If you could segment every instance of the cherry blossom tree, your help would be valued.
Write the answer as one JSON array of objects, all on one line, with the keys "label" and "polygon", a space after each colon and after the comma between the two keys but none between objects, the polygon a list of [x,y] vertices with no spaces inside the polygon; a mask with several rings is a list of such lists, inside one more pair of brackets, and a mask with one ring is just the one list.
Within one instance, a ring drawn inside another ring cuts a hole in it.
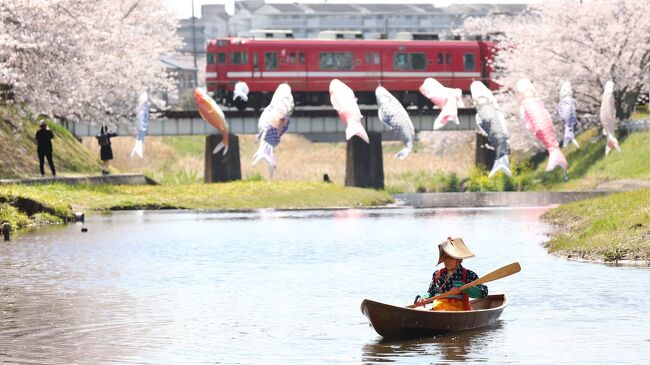
[{"label": "cherry blossom tree", "polygon": [[16,102],[23,103],[33,112],[77,122],[81,121],[104,124],[133,123],[130,119],[134,114],[139,93],[144,90],[173,93],[175,83],[159,61],[160,54],[172,54],[180,41],[175,34],[177,22],[161,0],[0,0],[0,83],[11,87]]},{"label": "cherry blossom tree", "polygon": [[611,79],[614,83],[618,120],[629,118],[638,95],[650,82],[650,25],[647,0],[556,0],[531,4],[526,12],[512,16],[502,14],[484,18],[469,18],[465,22],[461,32],[465,34],[491,34],[498,43],[498,52],[493,65],[499,72],[498,82],[503,86],[502,91],[512,90],[518,78],[529,77],[543,98],[548,109],[554,110],[559,98],[559,89],[564,80],[570,81],[574,89],[578,112],[584,122],[591,124],[598,123],[597,116],[605,83]]}]

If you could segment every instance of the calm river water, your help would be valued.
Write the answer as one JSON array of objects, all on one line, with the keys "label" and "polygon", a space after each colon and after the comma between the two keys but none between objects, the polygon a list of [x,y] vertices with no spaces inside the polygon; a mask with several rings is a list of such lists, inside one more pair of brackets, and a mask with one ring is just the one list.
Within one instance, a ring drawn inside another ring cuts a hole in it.
[{"label": "calm river water", "polygon": [[[0,363],[95,364],[371,364],[375,363],[432,364],[456,362],[562,364],[650,364],[650,270],[571,262],[548,255],[541,245],[549,228],[537,219],[546,208],[519,209],[454,209],[432,210],[399,209],[284,212],[263,211],[252,213],[128,212],[88,217],[89,233],[80,233],[80,224],[37,230],[0,246]],[[464,263],[480,275],[516,260],[521,263],[522,273],[489,284],[490,292],[506,292],[511,300],[498,323],[482,330],[413,341],[383,343],[358,308],[364,298],[405,305],[427,289],[437,257],[437,243],[449,236],[461,236],[477,256]]]}]

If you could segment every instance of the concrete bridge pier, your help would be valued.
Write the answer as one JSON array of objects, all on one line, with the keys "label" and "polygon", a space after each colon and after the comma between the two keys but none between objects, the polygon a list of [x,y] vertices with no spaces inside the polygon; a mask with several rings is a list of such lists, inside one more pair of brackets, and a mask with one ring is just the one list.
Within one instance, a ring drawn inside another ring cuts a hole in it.
[{"label": "concrete bridge pier", "polygon": [[495,159],[496,155],[496,151],[485,146],[489,144],[489,141],[487,137],[480,133],[476,133],[476,141],[475,158],[475,162],[476,166],[484,168],[488,172],[492,169]]},{"label": "concrete bridge pier", "polygon": [[238,136],[234,134],[228,134],[229,144],[228,152],[224,157],[223,149],[215,154],[211,153],[217,145],[224,139],[220,133],[216,135],[208,135],[206,138],[205,159],[204,182],[208,183],[215,182],[224,182],[241,179],[241,173],[240,156]]},{"label": "concrete bridge pier", "polygon": [[347,143],[346,164],[346,171],[345,186],[380,189],[384,189],[384,179],[382,149],[382,137],[380,132],[367,132],[370,143],[368,144],[360,138],[356,136],[352,137]]}]

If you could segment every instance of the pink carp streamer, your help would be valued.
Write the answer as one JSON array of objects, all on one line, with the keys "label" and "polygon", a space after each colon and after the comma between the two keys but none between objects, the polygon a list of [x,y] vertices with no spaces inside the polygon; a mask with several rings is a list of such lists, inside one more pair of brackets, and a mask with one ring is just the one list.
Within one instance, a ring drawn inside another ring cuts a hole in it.
[{"label": "pink carp streamer", "polygon": [[617,119],[616,118],[616,113],[615,102],[613,94],[613,90],[614,84],[611,80],[606,83],[602,96],[602,100],[600,110],[600,114],[601,124],[603,128],[603,133],[607,138],[607,143],[605,151],[606,157],[612,149],[616,149],[620,154],[620,148],[618,140],[615,138],[614,133],[616,126]]},{"label": "pink carp streamer", "polygon": [[367,133],[361,123],[362,115],[359,109],[356,98],[353,91],[344,83],[337,79],[333,79],[330,83],[329,90],[331,103],[336,110],[343,123],[347,125],[346,130],[346,140],[349,140],[352,136],[356,135],[369,144],[369,139]]},{"label": "pink carp streamer", "polygon": [[433,78],[427,78],[419,88],[420,92],[426,97],[431,100],[433,104],[442,110],[434,122],[434,130],[437,130],[445,126],[449,121],[453,121],[457,124],[459,124],[458,115],[458,108],[463,107],[462,96],[462,91],[458,89],[447,88]]},{"label": "pink carp streamer", "polygon": [[546,171],[550,171],[559,165],[565,172],[568,168],[568,163],[565,157],[561,151],[557,139],[551,116],[545,107],[541,98],[539,98],[535,89],[528,79],[520,79],[517,83],[518,98],[520,103],[520,114],[528,129],[534,133],[536,137],[545,147],[549,153],[549,159]]}]

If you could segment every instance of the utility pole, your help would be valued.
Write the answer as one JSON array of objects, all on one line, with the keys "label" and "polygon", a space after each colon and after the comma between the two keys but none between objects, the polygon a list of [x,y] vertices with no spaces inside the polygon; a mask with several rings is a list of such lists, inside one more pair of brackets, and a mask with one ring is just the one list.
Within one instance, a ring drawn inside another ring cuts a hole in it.
[{"label": "utility pole", "polygon": [[192,16],[191,20],[192,28],[192,52],[193,56],[194,72],[194,87],[198,87],[197,73],[198,73],[197,65],[197,61],[196,38],[195,20],[194,9],[194,0],[191,1],[192,11]]}]

